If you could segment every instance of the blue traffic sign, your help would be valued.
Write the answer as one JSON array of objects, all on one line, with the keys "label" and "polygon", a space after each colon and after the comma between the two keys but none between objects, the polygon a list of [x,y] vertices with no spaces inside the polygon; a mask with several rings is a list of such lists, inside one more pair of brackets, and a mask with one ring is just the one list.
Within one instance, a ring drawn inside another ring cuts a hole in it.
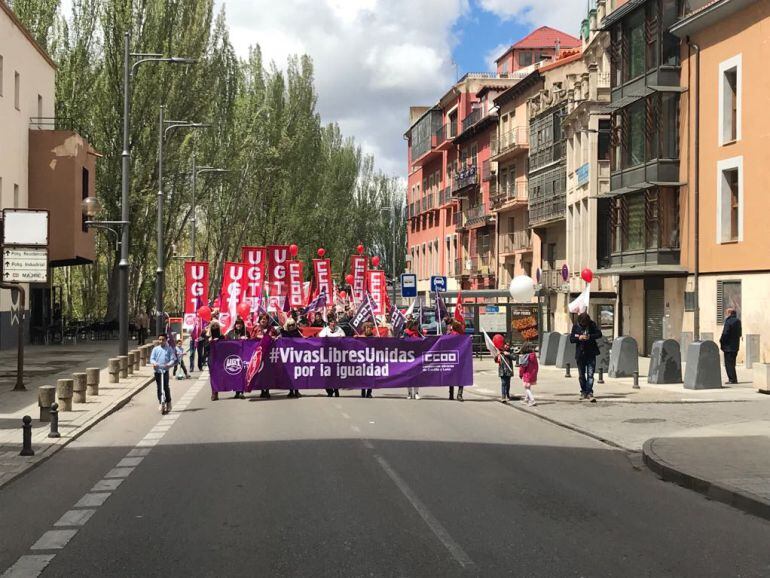
[{"label": "blue traffic sign", "polygon": [[435,291],[444,292],[447,290],[447,276],[432,276],[430,286],[431,292],[437,292]]},{"label": "blue traffic sign", "polygon": [[401,296],[405,298],[413,298],[417,296],[417,278],[415,274],[401,274]]}]

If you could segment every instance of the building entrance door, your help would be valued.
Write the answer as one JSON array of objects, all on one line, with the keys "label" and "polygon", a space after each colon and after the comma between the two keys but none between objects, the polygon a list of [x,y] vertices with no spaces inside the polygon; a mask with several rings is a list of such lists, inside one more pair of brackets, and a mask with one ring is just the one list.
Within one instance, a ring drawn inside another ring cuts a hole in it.
[{"label": "building entrance door", "polygon": [[650,355],[653,342],[663,338],[663,326],[665,310],[665,303],[663,278],[651,278],[645,280],[645,334],[644,355]]}]

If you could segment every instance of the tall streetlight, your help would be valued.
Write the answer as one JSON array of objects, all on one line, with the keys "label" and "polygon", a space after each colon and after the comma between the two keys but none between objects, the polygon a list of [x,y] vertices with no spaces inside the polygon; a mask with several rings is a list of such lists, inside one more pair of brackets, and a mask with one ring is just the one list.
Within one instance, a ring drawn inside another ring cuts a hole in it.
[{"label": "tall streetlight", "polygon": [[391,216],[392,242],[392,303],[394,308],[396,305],[396,284],[397,280],[396,271],[396,243],[397,239],[396,218],[396,207],[392,203],[391,206],[382,208],[379,210],[390,212]]},{"label": "tall streetlight", "polygon": [[131,53],[130,48],[130,32],[125,32],[124,36],[123,133],[122,167],[121,210],[121,234],[119,272],[119,355],[128,355],[129,328],[128,313],[128,279],[129,257],[129,239],[130,197],[129,193],[130,179],[130,108],[131,80],[137,67],[141,64],[149,62],[165,62],[175,64],[190,64],[196,62],[195,59],[180,57],[168,57],[155,53]]},{"label": "tall streetlight", "polygon": [[156,335],[164,331],[164,284],[165,262],[164,227],[163,215],[164,205],[163,180],[163,152],[165,139],[169,132],[177,128],[189,128],[193,129],[210,127],[209,124],[186,121],[165,120],[165,105],[160,105],[159,120],[158,149],[158,182],[157,205],[157,258],[156,281]]},{"label": "tall streetlight", "polygon": [[196,195],[197,177],[199,174],[208,173],[222,174],[232,172],[229,170],[220,168],[216,168],[212,166],[197,166],[195,155],[193,155],[192,162],[191,180],[192,198],[191,225],[191,252],[192,260],[195,260],[196,256],[196,226],[197,222],[196,213]]}]

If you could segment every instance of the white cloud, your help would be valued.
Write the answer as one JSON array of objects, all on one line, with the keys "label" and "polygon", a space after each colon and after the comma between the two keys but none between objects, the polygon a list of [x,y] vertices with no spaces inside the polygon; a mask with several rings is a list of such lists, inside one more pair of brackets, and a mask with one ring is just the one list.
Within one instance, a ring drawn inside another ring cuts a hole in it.
[{"label": "white cloud", "polygon": [[402,136],[408,126],[408,106],[433,104],[450,87],[454,77],[452,26],[469,8],[468,0],[284,0],[217,0],[217,9],[224,3],[233,43],[239,55],[246,56],[249,45],[260,44],[266,61],[273,60],[281,68],[290,54],[307,53],[314,61],[319,111],[324,122],[338,121],[344,134],[355,137],[366,152],[374,154],[378,168],[394,175],[404,175],[406,168],[406,148]]},{"label": "white cloud", "polygon": [[496,60],[510,47],[510,43],[505,43],[498,45],[486,52],[484,57],[484,61],[487,65],[490,72],[497,72],[497,67]]},{"label": "white cloud", "polygon": [[538,27],[545,25],[553,27],[573,35],[577,36],[582,19],[586,16],[587,4],[586,0],[478,0],[482,8],[493,13],[500,18],[507,20],[515,19],[527,24]]}]

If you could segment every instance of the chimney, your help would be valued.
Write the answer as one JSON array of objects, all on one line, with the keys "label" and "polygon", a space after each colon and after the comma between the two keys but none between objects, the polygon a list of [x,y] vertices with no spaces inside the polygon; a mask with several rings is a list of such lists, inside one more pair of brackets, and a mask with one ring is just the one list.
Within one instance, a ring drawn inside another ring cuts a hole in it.
[{"label": "chimney", "polygon": [[560,39],[557,38],[555,41],[555,50],[554,61],[558,59],[560,51]]}]

